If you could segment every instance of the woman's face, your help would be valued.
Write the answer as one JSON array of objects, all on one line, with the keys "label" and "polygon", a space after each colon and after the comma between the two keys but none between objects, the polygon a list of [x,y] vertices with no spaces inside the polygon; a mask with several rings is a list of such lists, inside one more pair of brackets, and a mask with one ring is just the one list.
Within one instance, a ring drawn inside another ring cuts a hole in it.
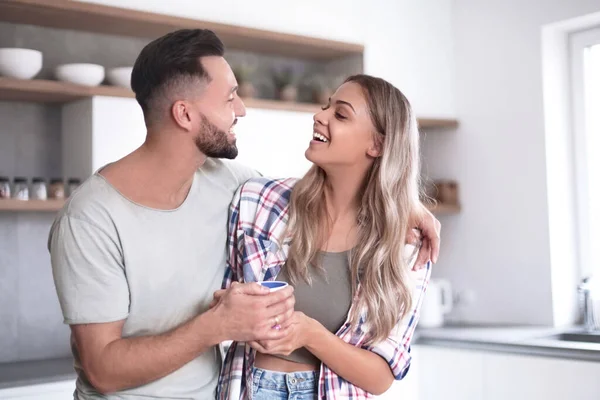
[{"label": "woman's face", "polygon": [[325,170],[344,166],[357,167],[363,166],[368,167],[372,164],[373,158],[379,156],[374,139],[375,129],[371,121],[368,106],[361,87],[357,83],[347,82],[340,86],[330,99],[329,103],[321,111],[314,115],[313,136],[309,147],[305,153],[307,159]]}]

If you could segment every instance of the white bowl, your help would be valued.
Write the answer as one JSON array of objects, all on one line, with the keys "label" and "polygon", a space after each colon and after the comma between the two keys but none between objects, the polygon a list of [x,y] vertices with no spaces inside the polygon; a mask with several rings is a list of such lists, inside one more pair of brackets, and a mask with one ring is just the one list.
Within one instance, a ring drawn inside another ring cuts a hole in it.
[{"label": "white bowl", "polygon": [[55,68],[55,74],[57,79],[61,81],[82,85],[91,86],[98,86],[104,79],[105,75],[105,71],[103,66],[95,64],[79,63],[72,64],[66,64],[60,65]]},{"label": "white bowl", "polygon": [[107,79],[110,84],[121,87],[127,88],[131,88],[130,84],[133,67],[121,67],[117,68],[113,68],[107,71]]},{"label": "white bowl", "polygon": [[42,65],[42,53],[36,50],[21,48],[0,48],[0,75],[12,78],[23,79],[31,79],[40,72]]}]

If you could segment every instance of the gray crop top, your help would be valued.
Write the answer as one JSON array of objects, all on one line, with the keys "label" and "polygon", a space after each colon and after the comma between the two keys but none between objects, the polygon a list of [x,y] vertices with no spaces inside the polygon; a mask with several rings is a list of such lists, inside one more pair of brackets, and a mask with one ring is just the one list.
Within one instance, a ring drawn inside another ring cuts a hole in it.
[{"label": "gray crop top", "polygon": [[[320,252],[321,262],[325,274],[316,269],[311,269],[312,287],[302,280],[294,284],[295,309],[318,321],[327,329],[335,334],[345,322],[351,305],[352,296],[350,270],[348,259],[349,251],[336,253]],[[317,366],[321,365],[320,360],[304,348],[296,350],[288,356],[277,356],[283,359],[295,362]],[[289,282],[290,278],[284,266],[278,275],[276,280]]]}]

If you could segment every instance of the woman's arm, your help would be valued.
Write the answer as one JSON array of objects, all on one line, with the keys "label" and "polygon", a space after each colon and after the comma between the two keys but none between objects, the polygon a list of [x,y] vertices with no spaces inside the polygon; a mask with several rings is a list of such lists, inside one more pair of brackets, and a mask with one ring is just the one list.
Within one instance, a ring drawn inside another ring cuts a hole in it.
[{"label": "woman's arm", "polygon": [[312,320],[307,342],[305,347],[333,371],[347,381],[373,394],[378,395],[382,394],[388,390],[394,381],[394,377],[386,360],[371,351],[350,345],[329,331],[316,321]]},{"label": "woman's arm", "polygon": [[251,346],[262,353],[288,355],[298,348],[305,347],[325,364],[330,369],[342,378],[359,387],[373,394],[380,394],[388,390],[394,380],[400,380],[405,376],[409,368],[411,359],[409,350],[414,330],[417,324],[419,311],[429,279],[431,271],[431,263],[427,263],[427,268],[414,272],[416,280],[413,307],[405,318],[398,324],[384,341],[360,348],[347,343],[339,337],[326,330],[320,323],[299,312],[294,313],[288,335],[281,339],[272,341],[252,342]]},{"label": "woman's arm", "polygon": [[394,377],[386,360],[372,352],[349,344],[330,332],[317,321],[300,312],[295,312],[291,320],[287,336],[279,340],[255,342],[249,343],[253,348],[262,353],[269,354],[281,354],[288,355],[298,348],[304,347],[311,352],[339,376],[357,386],[371,393],[378,395],[384,393],[392,384]]}]

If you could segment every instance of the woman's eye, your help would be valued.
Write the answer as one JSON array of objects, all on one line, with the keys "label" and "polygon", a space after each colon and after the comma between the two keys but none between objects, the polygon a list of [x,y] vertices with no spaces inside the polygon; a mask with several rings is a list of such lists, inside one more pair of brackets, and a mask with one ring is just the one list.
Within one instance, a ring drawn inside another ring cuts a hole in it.
[{"label": "woman's eye", "polygon": [[343,120],[341,119],[345,119],[347,118],[338,112],[335,113],[336,118],[340,119]]},{"label": "woman's eye", "polygon": [[323,111],[328,109],[329,107],[329,105],[324,105],[326,106],[322,106],[321,108]]}]

